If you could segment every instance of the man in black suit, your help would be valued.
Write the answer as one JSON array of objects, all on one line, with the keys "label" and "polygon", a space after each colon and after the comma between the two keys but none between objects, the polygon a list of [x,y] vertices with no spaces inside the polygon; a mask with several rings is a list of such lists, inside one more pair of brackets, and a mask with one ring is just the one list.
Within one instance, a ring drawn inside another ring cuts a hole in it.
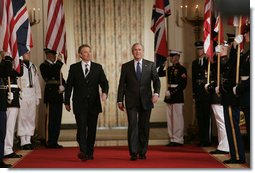
[{"label": "man in black suit", "polygon": [[208,66],[208,61],[205,56],[203,46],[203,42],[198,40],[195,44],[197,50],[197,54],[198,58],[192,61],[192,80],[193,98],[195,102],[196,113],[199,130],[199,138],[200,142],[198,145],[202,147],[210,146],[211,142],[211,115],[210,117],[211,111],[211,94],[206,91],[204,87],[204,86],[207,82]]},{"label": "man in black suit", "polygon": [[109,88],[108,81],[101,65],[97,63],[91,62],[91,46],[84,44],[79,47],[78,52],[80,57],[82,61],[71,65],[69,71],[66,87],[65,94],[65,106],[67,111],[71,111],[70,100],[71,94],[73,90],[72,102],[73,100],[73,113],[74,111],[77,127],[77,141],[79,145],[80,149],[78,156],[82,161],[93,160],[94,147],[96,135],[97,122],[99,113],[102,112],[101,102],[100,99],[99,86],[101,87],[102,93],[101,97],[102,101],[106,101],[108,93]]},{"label": "man in black suit", "polygon": [[60,132],[62,115],[63,103],[63,98],[64,86],[65,82],[61,74],[61,70],[63,63],[61,59],[61,56],[56,56],[57,52],[56,51],[45,48],[44,50],[46,55],[46,59],[40,66],[41,75],[46,83],[44,93],[44,104],[45,102],[48,110],[48,114],[46,118],[46,133],[46,147],[49,148],[63,148],[63,146],[58,144],[58,140]]},{"label": "man in black suit", "polygon": [[[117,96],[118,108],[124,112],[126,106],[128,121],[128,144],[129,148],[130,160],[137,160],[137,153],[140,159],[146,159],[146,154],[148,146],[149,134],[149,122],[152,108],[153,108],[159,97],[160,89],[160,81],[154,63],[147,60],[143,59],[144,54],[144,50],[143,46],[139,43],[135,43],[132,47],[132,52],[134,59],[122,65],[121,74],[119,82],[118,91],[118,98]],[[154,91],[152,94],[151,81],[153,84]],[[124,97],[125,99],[125,106],[124,103]]]}]

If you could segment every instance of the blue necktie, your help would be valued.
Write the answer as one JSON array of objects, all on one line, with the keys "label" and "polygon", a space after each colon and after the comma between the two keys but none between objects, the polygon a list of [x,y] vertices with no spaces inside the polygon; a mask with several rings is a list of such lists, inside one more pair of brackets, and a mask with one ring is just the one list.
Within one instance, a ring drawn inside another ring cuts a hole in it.
[{"label": "blue necktie", "polygon": [[136,75],[138,80],[142,79],[141,78],[141,72],[140,63],[138,61],[136,69]]}]

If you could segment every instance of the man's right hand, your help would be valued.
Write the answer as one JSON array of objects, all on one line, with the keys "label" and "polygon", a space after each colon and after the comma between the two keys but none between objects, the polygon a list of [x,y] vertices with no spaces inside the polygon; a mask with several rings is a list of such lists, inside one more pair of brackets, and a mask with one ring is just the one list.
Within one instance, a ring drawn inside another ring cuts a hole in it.
[{"label": "man's right hand", "polygon": [[70,105],[65,105],[66,110],[67,110],[69,113],[71,109]]},{"label": "man's right hand", "polygon": [[12,92],[8,92],[8,96],[7,97],[9,101],[12,101],[14,98],[14,96]]},{"label": "man's right hand", "polygon": [[123,102],[119,102],[118,104],[118,108],[122,111],[126,110],[125,109],[125,106],[124,106]]}]

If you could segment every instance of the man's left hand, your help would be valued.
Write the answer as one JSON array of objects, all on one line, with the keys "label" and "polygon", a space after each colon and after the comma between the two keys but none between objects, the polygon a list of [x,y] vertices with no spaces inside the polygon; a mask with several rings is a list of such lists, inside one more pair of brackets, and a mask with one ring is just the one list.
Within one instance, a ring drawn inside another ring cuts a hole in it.
[{"label": "man's left hand", "polygon": [[153,95],[152,98],[152,103],[156,103],[158,100],[159,96],[157,95]]},{"label": "man's left hand", "polygon": [[102,93],[102,96],[101,97],[102,101],[106,101],[107,99],[107,94],[106,93]]}]

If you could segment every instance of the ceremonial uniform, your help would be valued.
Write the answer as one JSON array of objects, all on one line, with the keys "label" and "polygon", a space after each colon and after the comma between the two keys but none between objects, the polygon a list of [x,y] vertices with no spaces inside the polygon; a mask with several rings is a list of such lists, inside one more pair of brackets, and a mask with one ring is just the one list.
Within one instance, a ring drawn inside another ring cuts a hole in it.
[{"label": "ceremonial uniform", "polygon": [[[20,95],[20,88],[17,82],[18,77],[22,76],[23,74],[23,62],[22,60],[18,60],[20,61],[20,72],[17,72],[17,71],[13,69],[10,76],[10,83],[11,91],[13,94],[13,99],[11,102],[7,102],[7,129],[6,133],[5,142],[4,157],[9,158],[18,158],[22,156],[17,154],[13,151],[13,145],[14,137],[16,122],[20,106],[20,101],[19,103]],[[5,83],[7,85],[8,85],[8,81],[6,78]],[[8,92],[10,91],[5,91]]]},{"label": "ceremonial uniform", "polygon": [[197,120],[199,129],[199,139],[200,141],[199,146],[209,146],[211,142],[211,109],[210,111],[211,103],[211,94],[210,94],[205,90],[204,86],[207,82],[208,74],[208,60],[204,57],[200,57],[202,58],[198,58],[192,62],[192,79],[193,99],[195,100],[195,104]]},{"label": "ceremonial uniform", "polygon": [[4,150],[4,144],[6,133],[6,124],[7,118],[6,114],[7,106],[7,97],[6,93],[7,89],[6,85],[4,83],[4,78],[7,78],[7,76],[10,76],[12,68],[12,64],[11,59],[10,57],[5,57],[5,59],[0,62],[0,168],[9,167],[11,167],[11,165],[6,164],[3,162]]},{"label": "ceremonial uniform", "polygon": [[20,144],[22,149],[32,149],[31,142],[31,138],[34,134],[35,127],[36,111],[36,107],[39,103],[39,99],[41,98],[41,90],[39,81],[38,72],[36,66],[29,61],[24,61],[23,70],[23,76],[18,80],[20,80],[21,88],[21,92],[20,107],[18,119],[17,134],[20,138],[21,143]]},{"label": "ceremonial uniform", "polygon": [[[228,140],[230,151],[230,160],[227,160],[222,163],[244,163],[245,161],[245,157],[244,146],[239,124],[240,120],[240,112],[237,98],[234,94],[233,92],[233,88],[236,84],[236,51],[233,47],[230,52],[229,60],[227,62],[222,69],[222,76],[219,89],[222,96],[222,102],[224,109],[224,116],[225,124]],[[225,59],[221,57],[221,61]]]},{"label": "ceremonial uniform", "polygon": [[[167,69],[168,77],[168,86],[169,96],[165,96],[164,102],[166,102],[167,108],[167,117],[168,133],[170,138],[170,142],[167,146],[175,146],[182,145],[184,142],[184,119],[183,115],[184,97],[183,91],[186,87],[187,83],[187,72],[184,66],[183,66],[179,63],[175,64],[174,64]],[[160,77],[165,76],[167,71],[163,71],[163,67],[164,66],[160,67],[158,73]]]},{"label": "ceremonial uniform", "polygon": [[211,74],[210,76],[211,80],[209,85],[207,88],[208,92],[209,92],[212,94],[211,105],[212,110],[215,118],[217,130],[218,143],[217,148],[216,150],[210,152],[210,154],[227,154],[229,151],[229,146],[226,131],[224,116],[223,106],[221,103],[221,96],[216,94],[215,92],[215,88],[217,85],[217,62],[211,64]]},{"label": "ceremonial uniform", "polygon": [[[53,62],[47,59],[40,65],[40,67],[41,75],[46,83],[44,93],[44,104],[45,102],[48,110],[48,114],[46,118],[46,146],[50,148],[61,148],[63,147],[57,144],[60,132],[62,115],[63,101],[63,92],[59,92],[59,86],[61,85],[60,76],[60,71],[62,67],[63,63],[59,60]],[[46,54],[49,53],[56,54],[56,52],[51,50],[46,49]],[[65,82],[61,74],[62,85],[65,85]]]}]

